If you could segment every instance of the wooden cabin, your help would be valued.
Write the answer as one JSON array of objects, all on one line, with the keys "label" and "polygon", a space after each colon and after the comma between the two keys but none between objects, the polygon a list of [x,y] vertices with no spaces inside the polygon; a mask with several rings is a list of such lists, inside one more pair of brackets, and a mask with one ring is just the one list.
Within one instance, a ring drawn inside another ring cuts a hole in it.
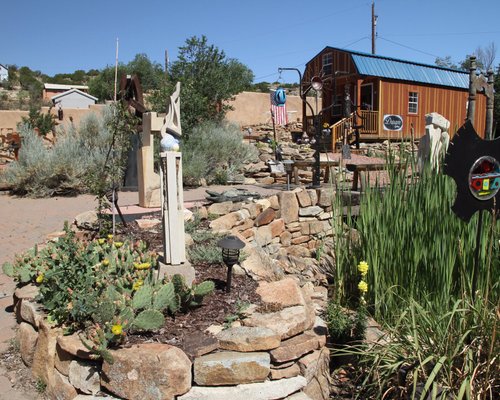
[{"label": "wooden cabin", "polygon": [[[361,140],[377,140],[410,138],[412,134],[411,129],[413,127],[415,139],[425,135],[425,115],[435,111],[450,121],[450,134],[453,135],[466,119],[468,99],[469,73],[457,70],[375,55],[330,47],[326,47],[306,64],[301,84],[304,92],[309,87],[314,76],[321,76],[323,81],[321,122],[331,124],[334,143],[347,132],[352,133],[354,126],[358,126]],[[475,129],[484,138],[486,105],[486,97],[479,93],[476,98]],[[311,134],[315,131],[312,117],[306,117],[306,104],[303,104],[303,117],[306,132]],[[346,105],[346,94],[350,99],[350,109]],[[308,98],[308,102],[313,105],[313,101]]]}]

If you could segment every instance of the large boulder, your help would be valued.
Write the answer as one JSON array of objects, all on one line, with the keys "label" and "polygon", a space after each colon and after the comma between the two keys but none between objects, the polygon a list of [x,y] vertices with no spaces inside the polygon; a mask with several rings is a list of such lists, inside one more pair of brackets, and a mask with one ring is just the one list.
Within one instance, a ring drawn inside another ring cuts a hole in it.
[{"label": "large boulder", "polygon": [[104,361],[102,367],[101,385],[111,392],[122,398],[149,400],[173,400],[176,396],[186,393],[191,387],[191,362],[183,351],[174,346],[158,343],[148,343],[111,351],[114,360],[113,364]]}]

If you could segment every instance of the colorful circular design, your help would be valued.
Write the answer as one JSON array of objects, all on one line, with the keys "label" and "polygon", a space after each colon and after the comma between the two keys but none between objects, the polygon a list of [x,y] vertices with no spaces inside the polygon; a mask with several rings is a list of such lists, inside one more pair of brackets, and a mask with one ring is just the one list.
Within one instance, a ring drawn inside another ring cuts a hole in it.
[{"label": "colorful circular design", "polygon": [[494,197],[500,189],[500,164],[494,157],[488,156],[483,156],[475,161],[469,172],[469,189],[474,197],[479,200],[488,200]]}]

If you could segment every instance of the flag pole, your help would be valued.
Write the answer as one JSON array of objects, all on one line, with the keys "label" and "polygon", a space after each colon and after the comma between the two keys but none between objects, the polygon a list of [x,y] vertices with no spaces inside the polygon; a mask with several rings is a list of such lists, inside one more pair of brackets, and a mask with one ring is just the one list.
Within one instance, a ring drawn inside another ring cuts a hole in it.
[{"label": "flag pole", "polygon": [[115,66],[114,85],[114,102],[118,101],[117,100],[117,84],[118,66],[118,58],[119,42],[119,38],[117,38],[116,41],[116,47],[115,62]]}]

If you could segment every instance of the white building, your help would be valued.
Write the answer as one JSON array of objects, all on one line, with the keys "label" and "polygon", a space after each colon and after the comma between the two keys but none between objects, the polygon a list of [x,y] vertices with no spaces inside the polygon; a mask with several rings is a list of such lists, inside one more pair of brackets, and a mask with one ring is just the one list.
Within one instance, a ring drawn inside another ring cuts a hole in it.
[{"label": "white building", "polygon": [[5,65],[0,64],[0,82],[8,80],[9,76],[7,67],[3,66]]},{"label": "white building", "polygon": [[66,109],[70,108],[77,109],[82,108],[87,109],[90,105],[94,105],[97,101],[97,98],[87,93],[81,91],[77,89],[72,89],[52,97],[53,104],[57,107],[61,106],[61,108]]}]

